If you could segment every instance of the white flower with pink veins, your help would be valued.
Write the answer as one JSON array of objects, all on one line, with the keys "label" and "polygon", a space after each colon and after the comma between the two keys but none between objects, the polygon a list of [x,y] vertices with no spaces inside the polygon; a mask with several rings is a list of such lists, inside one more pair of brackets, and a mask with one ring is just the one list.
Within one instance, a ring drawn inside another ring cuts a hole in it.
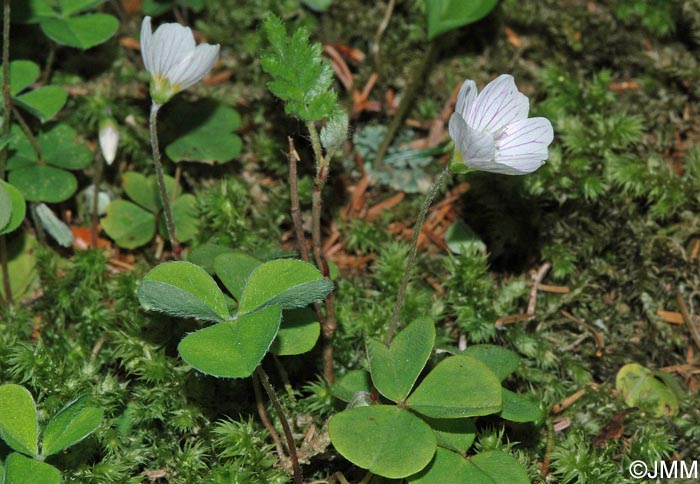
[{"label": "white flower with pink veins", "polygon": [[471,80],[465,81],[459,93],[455,110],[449,121],[449,132],[455,144],[457,162],[452,165],[458,171],[463,160],[462,171],[465,167],[488,172],[512,175],[523,175],[537,170],[548,157],[548,147],[553,139],[553,129],[549,120],[542,117],[528,118],[529,106],[529,99],[518,90],[512,76],[504,74],[492,81],[478,95],[475,82]]},{"label": "white flower with pink veins", "polygon": [[151,75],[151,98],[158,104],[163,104],[179,92],[199,82],[211,69],[217,61],[219,52],[219,45],[201,44],[197,46],[191,29],[176,23],[168,23],[160,25],[152,34],[151,18],[147,16],[143,19],[140,39],[142,58],[146,69]]}]

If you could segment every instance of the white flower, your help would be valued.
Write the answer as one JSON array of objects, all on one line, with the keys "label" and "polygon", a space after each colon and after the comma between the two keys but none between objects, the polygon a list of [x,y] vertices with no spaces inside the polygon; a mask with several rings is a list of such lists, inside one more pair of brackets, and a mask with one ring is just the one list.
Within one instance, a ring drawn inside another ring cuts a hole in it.
[{"label": "white flower", "polygon": [[449,132],[455,144],[457,158],[461,156],[466,167],[500,174],[519,175],[531,173],[541,166],[548,157],[548,145],[553,141],[553,129],[549,120],[541,117],[528,119],[529,101],[527,97],[518,91],[512,76],[503,74],[490,83],[477,95],[476,83],[471,80],[465,81],[459,93],[455,110],[449,121]]},{"label": "white flower", "polygon": [[105,117],[100,121],[99,128],[99,145],[103,156],[107,164],[111,165],[115,159],[119,141],[119,130],[113,118],[109,117]]},{"label": "white flower", "polygon": [[147,16],[143,19],[140,39],[142,56],[145,67],[151,75],[151,96],[154,102],[163,104],[176,94],[200,81],[213,67],[218,57],[219,45],[200,44],[196,46],[193,34],[190,28],[174,23],[168,23],[161,25],[152,35],[151,26],[151,18]]}]

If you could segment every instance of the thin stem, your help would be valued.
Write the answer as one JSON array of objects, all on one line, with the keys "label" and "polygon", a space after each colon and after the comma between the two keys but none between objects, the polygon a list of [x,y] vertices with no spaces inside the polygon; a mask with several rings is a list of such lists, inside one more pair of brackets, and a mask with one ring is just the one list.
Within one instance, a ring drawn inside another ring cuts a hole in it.
[{"label": "thin stem", "polygon": [[8,253],[6,236],[2,235],[0,238],[0,264],[2,267],[4,296],[3,304],[10,306],[13,304],[13,294],[11,286],[8,262]]},{"label": "thin stem", "polygon": [[55,42],[49,40],[49,51],[47,57],[45,68],[43,73],[41,79],[42,84],[47,84],[50,82],[53,69],[53,66],[55,62],[57,46]]},{"label": "thin stem", "polygon": [[262,394],[260,386],[260,381],[257,373],[253,373],[253,386],[256,402],[257,410],[263,424],[270,434],[275,444],[277,452],[282,460],[285,456],[285,455],[281,439],[278,433],[271,422],[268,415],[262,398]]},{"label": "thin stem", "polygon": [[43,163],[43,159],[41,147],[37,139],[34,135],[25,119],[15,106],[12,106],[12,110],[13,116],[18,122],[21,128],[24,132],[37,155],[37,156],[41,163]]},{"label": "thin stem", "polygon": [[173,254],[176,258],[180,258],[181,252],[181,248],[176,236],[175,228],[172,214],[170,201],[167,192],[164,177],[159,148],[157,130],[157,115],[161,105],[153,101],[151,109],[149,124],[152,149],[160,195],[164,211],[167,229],[172,248]]},{"label": "thin stem", "polygon": [[281,379],[285,388],[286,393],[292,401],[292,402],[296,402],[296,398],[294,394],[292,386],[290,382],[288,374],[278,356],[272,353],[272,358],[275,365],[279,373]]},{"label": "thin stem", "polygon": [[301,217],[298,188],[297,164],[299,160],[299,156],[294,147],[292,138],[288,137],[289,147],[289,178],[291,197],[291,214],[294,226],[297,242],[302,258],[305,262],[309,262],[309,254],[303,229],[303,225]]},{"label": "thin stem", "polygon": [[302,474],[298,458],[295,444],[291,429],[287,420],[280,402],[274,390],[269,381],[268,376],[261,366],[258,366],[255,371],[270,399],[278,415],[278,417],[282,425],[287,442],[287,445],[291,460],[296,484],[302,484]]},{"label": "thin stem", "polygon": [[[10,132],[12,116],[12,103],[10,85],[10,74],[9,69],[10,57],[9,53],[10,33],[10,0],[4,0],[3,5],[3,43],[2,52],[3,74],[3,84],[2,89],[4,110],[5,114],[3,118],[2,129],[2,138],[6,140]],[[7,240],[5,235],[0,235],[0,265],[2,274],[4,293],[3,304],[10,306],[13,304],[13,297],[10,279],[8,260]],[[0,181],[4,181],[8,151],[7,143],[0,151]]]},{"label": "thin stem", "polygon": [[[322,200],[322,194],[328,175],[330,161],[328,157],[324,158],[318,132],[313,122],[308,122],[306,125],[309,132],[313,151],[316,161],[316,175],[312,195],[312,243],[315,262],[325,278],[329,279],[329,268],[322,251],[321,228]],[[337,325],[334,308],[334,299],[332,291],[326,298],[325,305],[326,313],[322,328],[323,338],[323,349],[324,375],[330,383],[334,383],[333,356],[333,350],[332,341]]]},{"label": "thin stem", "polygon": [[427,50],[423,56],[422,62],[414,72],[408,87],[402,97],[397,111],[388,128],[384,138],[376,154],[373,163],[374,170],[380,170],[382,161],[392,142],[411,106],[421,84],[422,80],[433,61],[437,48],[436,38],[429,42]]},{"label": "thin stem", "polygon": [[392,16],[395,4],[395,0],[389,0],[383,19],[378,27],[370,49],[373,56],[374,64],[374,69],[377,74],[379,74],[381,70],[380,42]]},{"label": "thin stem", "polygon": [[392,315],[386,337],[385,342],[388,346],[390,344],[398,322],[400,310],[402,306],[416,256],[418,239],[428,211],[434,199],[442,185],[450,174],[449,165],[442,172],[430,188],[421,208],[415,225],[413,231],[407,264]]},{"label": "thin stem", "polygon": [[[3,46],[2,51],[3,73],[3,83],[2,90],[5,115],[3,119],[2,130],[2,135],[5,140],[8,137],[10,132],[12,116],[12,102],[10,86],[9,58],[10,26],[10,0],[4,0],[3,9]],[[0,180],[4,180],[8,150],[7,144],[0,151]]]},{"label": "thin stem", "polygon": [[96,165],[95,170],[95,174],[93,182],[93,198],[91,220],[91,244],[93,248],[97,248],[98,234],[98,219],[99,197],[99,189],[103,168],[103,160],[99,150],[97,150],[95,161]]}]

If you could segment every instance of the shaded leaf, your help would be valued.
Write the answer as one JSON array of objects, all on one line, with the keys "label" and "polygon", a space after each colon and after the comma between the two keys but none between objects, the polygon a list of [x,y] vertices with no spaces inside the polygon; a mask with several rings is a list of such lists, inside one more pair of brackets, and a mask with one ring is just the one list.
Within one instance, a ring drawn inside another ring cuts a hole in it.
[{"label": "shaded leaf", "polygon": [[312,309],[306,308],[287,310],[283,312],[282,323],[278,333],[270,349],[272,353],[282,356],[303,354],[311,350],[315,345],[320,335],[320,324],[317,314]]},{"label": "shaded leaf", "polygon": [[469,1],[459,0],[426,0],[428,22],[428,39],[431,40],[439,35],[475,22],[487,15],[497,5],[497,0],[473,0]]},{"label": "shaded leaf", "polygon": [[496,375],[500,381],[505,380],[507,376],[514,372],[520,364],[520,357],[513,352],[499,346],[487,344],[479,344],[467,347],[462,354],[468,355],[478,359],[487,365]]},{"label": "shaded leaf", "polygon": [[25,167],[12,170],[8,176],[8,181],[19,190],[27,201],[36,202],[58,203],[68,199],[77,191],[77,180],[73,174],[61,169],[46,165],[33,164]]},{"label": "shaded leaf", "polygon": [[217,276],[235,299],[240,301],[244,286],[250,275],[262,262],[251,256],[241,252],[231,252],[229,248],[227,253],[223,253],[215,258],[213,265]]},{"label": "shaded leaf", "polygon": [[5,484],[59,484],[61,481],[61,474],[59,470],[49,464],[29,458],[17,453],[11,453],[7,458],[6,462],[5,477]]},{"label": "shaded leaf", "polygon": [[0,222],[1,231],[0,229],[0,234],[10,233],[19,227],[25,217],[26,211],[26,202],[20,191],[10,184],[1,180],[0,183],[8,197],[10,204],[10,210],[8,220],[4,225]]},{"label": "shaded leaf", "polygon": [[146,274],[138,291],[139,300],[144,309],[162,312],[179,317],[185,317],[213,321],[221,321],[229,318],[227,306],[225,297],[212,277],[201,268],[189,262],[179,261],[160,264]]},{"label": "shaded leaf", "polygon": [[242,142],[240,137],[234,133],[241,125],[241,118],[236,110],[228,106],[209,100],[196,103],[177,103],[167,112],[165,121],[170,125],[173,139],[167,146],[165,151],[169,158],[175,162],[184,161],[193,161],[211,164],[228,162],[237,157],[242,148]]},{"label": "shaded leaf", "polygon": [[42,453],[44,457],[52,455],[66,448],[79,442],[88,436],[98,428],[102,421],[104,413],[102,409],[89,406],[84,396],[73,401],[67,405],[49,421],[43,434]]},{"label": "shaded leaf", "polygon": [[62,45],[83,49],[87,49],[102,43],[112,37],[119,27],[119,22],[115,17],[106,14],[96,13],[94,14],[88,14],[76,17],[56,18],[42,20],[40,24],[42,30],[49,38]]},{"label": "shaded leaf", "polygon": [[380,476],[391,478],[402,478],[418,472],[430,462],[436,450],[436,438],[429,426],[419,418],[402,408],[391,405],[375,405],[353,408],[334,415],[329,422],[329,433],[333,444],[337,451],[354,464]]},{"label": "shaded leaf", "polygon": [[426,377],[407,400],[408,407],[428,417],[441,418],[457,418],[486,415],[498,412],[502,409],[502,399],[500,382],[494,373],[485,364],[473,357],[464,355],[450,356],[438,364]]},{"label": "shaded leaf", "polygon": [[45,86],[18,96],[13,99],[14,103],[26,110],[38,118],[42,123],[47,121],[54,117],[63,107],[67,100],[67,93],[62,87],[56,86]]},{"label": "shaded leaf", "polygon": [[433,321],[429,318],[417,318],[395,336],[389,348],[382,342],[371,339],[366,341],[367,354],[373,382],[379,392],[387,398],[396,402],[404,400],[408,395],[430,356],[435,339],[435,330]]},{"label": "shaded leaf", "polygon": [[291,309],[303,307],[315,301],[323,299],[333,288],[332,282],[323,278],[320,272],[312,265],[303,261],[287,259],[266,262],[255,269],[248,278],[239,302],[239,313],[244,314],[266,306],[278,305],[285,309]]},{"label": "shaded leaf", "polygon": [[222,322],[187,335],[177,347],[182,359],[196,369],[204,373],[220,377],[237,378],[244,378],[251,375],[267,352],[278,331],[282,314],[279,306],[271,306],[259,311],[241,316],[236,320]]},{"label": "shaded leaf", "polygon": [[143,245],[152,240],[155,234],[156,224],[155,216],[142,208],[130,202],[123,200],[115,200],[106,207],[106,216],[100,220],[104,231],[121,247],[129,249],[133,249]]},{"label": "shaded leaf", "polygon": [[14,384],[0,385],[0,437],[14,450],[33,456],[38,455],[38,424],[35,404],[31,393],[22,386]]}]

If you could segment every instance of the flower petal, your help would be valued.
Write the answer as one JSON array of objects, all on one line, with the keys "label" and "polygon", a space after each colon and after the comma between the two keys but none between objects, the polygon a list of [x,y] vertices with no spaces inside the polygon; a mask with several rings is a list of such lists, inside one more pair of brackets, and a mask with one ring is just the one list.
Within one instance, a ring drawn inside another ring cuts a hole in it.
[{"label": "flower petal", "polygon": [[182,59],[178,65],[170,72],[169,77],[170,82],[179,85],[181,89],[185,89],[200,81],[212,68],[217,60],[220,48],[219,45],[200,44],[186,56]]},{"label": "flower petal", "polygon": [[153,73],[153,65],[151,53],[151,40],[152,36],[151,23],[151,16],[145,16],[142,22],[140,38],[140,45],[143,62],[146,69],[149,73]]},{"label": "flower petal", "polygon": [[171,82],[169,74],[189,52],[195,49],[195,41],[191,29],[176,23],[168,23],[160,26],[153,35],[152,40],[153,50],[151,59],[155,70],[152,74],[163,76]]},{"label": "flower petal", "polygon": [[472,80],[465,80],[460,89],[456,103],[455,112],[459,113],[465,121],[468,118],[469,113],[477,96],[477,88],[475,82]]},{"label": "flower petal", "polygon": [[504,74],[489,83],[477,97],[466,120],[471,127],[479,131],[487,130],[495,134],[499,130],[511,123],[526,119],[529,111],[529,101],[527,97],[518,91],[512,76]]},{"label": "flower petal", "polygon": [[490,165],[494,158],[495,154],[495,142],[493,137],[489,132],[477,131],[471,128],[458,113],[453,113],[449,122],[449,132],[455,143],[456,148],[460,151],[466,164],[473,168],[484,169],[481,167]]},{"label": "flower petal", "polygon": [[539,117],[518,121],[507,126],[503,132],[496,140],[496,148],[495,161],[500,164],[508,166],[520,174],[530,173],[540,167],[548,157],[548,147],[553,139],[553,129],[550,121],[545,118]]}]

